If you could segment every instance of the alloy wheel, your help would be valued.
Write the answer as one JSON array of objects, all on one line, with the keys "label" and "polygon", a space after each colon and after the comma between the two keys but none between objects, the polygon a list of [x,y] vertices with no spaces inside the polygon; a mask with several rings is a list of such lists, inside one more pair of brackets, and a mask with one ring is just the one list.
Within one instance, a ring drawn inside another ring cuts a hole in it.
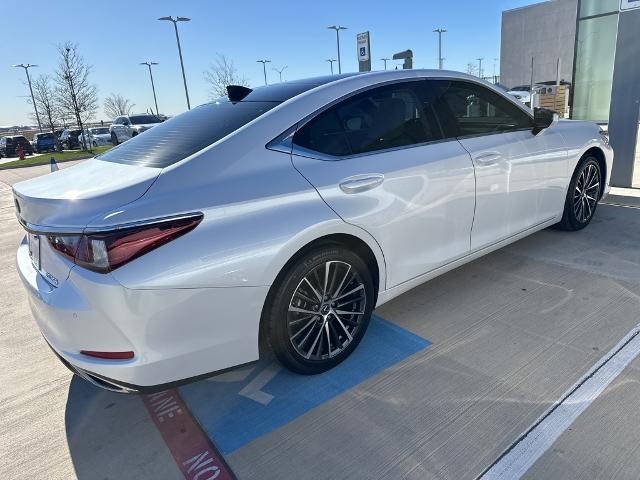
[{"label": "alloy wheel", "polygon": [[336,356],[350,344],[361,326],[365,315],[367,302],[365,285],[354,268],[348,263],[341,261],[327,261],[308,272],[298,285],[291,298],[288,309],[287,322],[289,341],[298,354],[308,360],[325,360]]},{"label": "alloy wheel", "polygon": [[588,222],[594,214],[597,203],[600,189],[600,172],[596,165],[589,162],[581,172],[576,183],[573,199],[573,203],[574,213],[577,220],[582,223]]}]

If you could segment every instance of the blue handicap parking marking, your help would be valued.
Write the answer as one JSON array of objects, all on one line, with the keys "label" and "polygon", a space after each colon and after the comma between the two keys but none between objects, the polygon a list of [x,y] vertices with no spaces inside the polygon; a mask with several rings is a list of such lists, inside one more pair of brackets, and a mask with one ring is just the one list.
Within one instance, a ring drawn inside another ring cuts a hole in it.
[{"label": "blue handicap parking marking", "polygon": [[222,453],[228,454],[257,438],[293,420],[321,404],[430,345],[429,341],[379,317],[374,316],[362,341],[349,358],[330,371],[315,376],[303,376],[288,371],[273,359],[263,360],[254,365],[233,371],[179,388],[181,395],[193,414]]}]

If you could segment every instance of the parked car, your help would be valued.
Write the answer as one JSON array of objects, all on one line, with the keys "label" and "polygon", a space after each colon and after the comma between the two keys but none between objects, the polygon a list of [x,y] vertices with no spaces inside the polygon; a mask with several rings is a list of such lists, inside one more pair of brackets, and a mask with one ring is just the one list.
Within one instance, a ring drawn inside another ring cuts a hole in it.
[{"label": "parked car", "polygon": [[126,115],[117,117],[109,128],[111,141],[115,145],[116,145],[130,139],[164,121],[163,120],[162,116],[147,114],[135,114],[133,115]]},{"label": "parked car", "polygon": [[63,148],[68,150],[73,149],[77,149],[81,148],[82,139],[81,138],[81,134],[82,130],[78,129],[66,129],[60,134],[59,140]]},{"label": "parked car", "polygon": [[43,133],[36,133],[33,138],[32,145],[35,152],[39,153],[51,151],[55,151],[56,149],[57,139],[54,133],[48,132]]},{"label": "parked car", "polygon": [[20,145],[24,150],[25,155],[33,155],[34,152],[33,147],[29,141],[24,136],[20,135],[16,135],[14,136],[6,136],[0,138],[0,157],[13,157],[18,156],[17,150]]},{"label": "parked car", "polygon": [[85,130],[85,134],[86,140],[90,146],[95,147],[106,145],[111,143],[111,139],[110,132],[108,127],[93,127]]},{"label": "parked car", "polygon": [[608,193],[613,150],[594,122],[560,120],[548,110],[533,111],[477,77],[444,71],[400,70],[307,79],[257,88],[229,86],[229,95],[177,116],[97,158],[53,174],[14,184],[13,191],[19,220],[28,233],[17,251],[17,264],[34,317],[48,343],[67,366],[83,378],[105,388],[128,393],[161,389],[259,359],[259,345],[272,349],[278,359],[295,373],[312,374],[332,368],[350,355],[364,336],[373,309],[430,279],[551,225],[571,232],[588,226],[596,211],[598,200]]}]

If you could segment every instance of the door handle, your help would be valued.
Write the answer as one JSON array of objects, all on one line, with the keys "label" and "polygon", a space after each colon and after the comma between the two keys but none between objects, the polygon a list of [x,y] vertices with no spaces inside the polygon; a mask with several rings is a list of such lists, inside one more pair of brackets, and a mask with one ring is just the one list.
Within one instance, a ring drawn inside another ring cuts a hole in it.
[{"label": "door handle", "polygon": [[501,153],[495,152],[487,152],[479,155],[474,158],[475,163],[481,166],[487,166],[496,164],[502,157]]},{"label": "door handle", "polygon": [[354,194],[364,192],[375,188],[382,184],[384,180],[384,175],[380,174],[367,174],[365,175],[358,175],[342,180],[339,184],[340,189],[347,194]]}]

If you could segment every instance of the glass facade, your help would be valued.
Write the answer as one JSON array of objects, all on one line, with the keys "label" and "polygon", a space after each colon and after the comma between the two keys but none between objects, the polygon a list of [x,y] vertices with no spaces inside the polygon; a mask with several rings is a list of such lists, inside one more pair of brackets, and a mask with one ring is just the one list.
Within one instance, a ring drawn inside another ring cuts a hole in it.
[{"label": "glass facade", "polygon": [[580,3],[580,18],[581,18],[610,13],[618,12],[620,5],[620,0],[582,0]]},{"label": "glass facade", "polygon": [[575,58],[574,92],[571,118],[590,120],[608,123],[610,106],[617,35],[619,11],[619,0],[581,0],[579,5],[580,19],[578,23]]}]

